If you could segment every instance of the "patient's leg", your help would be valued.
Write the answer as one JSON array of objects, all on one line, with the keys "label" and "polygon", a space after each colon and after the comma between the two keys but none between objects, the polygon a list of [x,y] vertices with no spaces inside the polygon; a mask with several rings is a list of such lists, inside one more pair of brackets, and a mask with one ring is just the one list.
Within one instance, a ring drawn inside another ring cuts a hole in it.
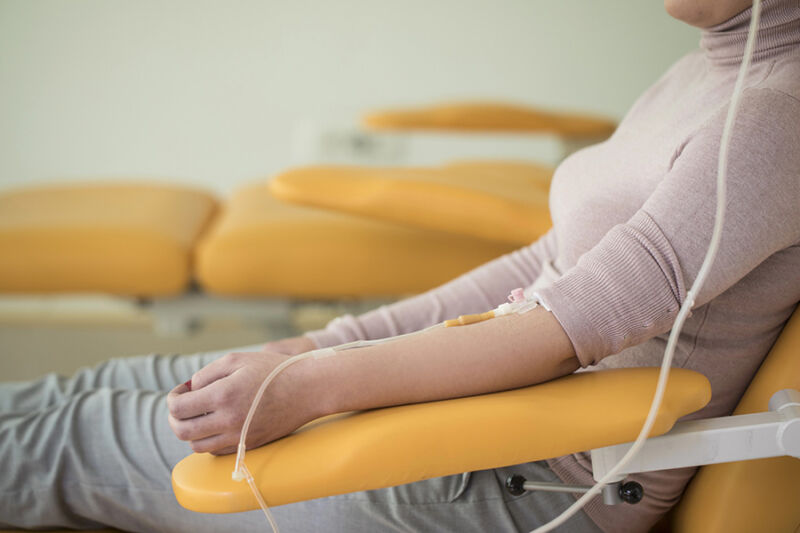
[{"label": "patient's leg", "polygon": [[[506,476],[517,472],[532,481],[561,482],[543,461],[499,469],[474,472],[467,478],[461,475],[443,477],[391,488],[344,495],[283,506],[272,509],[282,533],[296,533],[315,531],[366,533],[371,532],[448,532],[471,533],[502,532],[527,532],[550,520],[576,500],[572,495],[560,493],[527,493],[521,496],[511,496],[504,488]],[[600,533],[600,529],[581,511],[557,531],[573,533]]]},{"label": "patient's leg", "polygon": [[[268,531],[268,525],[260,511],[227,515],[210,515],[183,510],[177,503],[171,490],[170,475],[173,465],[191,451],[185,443],[176,439],[168,426],[165,393],[136,390],[99,389],[77,393],[42,411],[0,415],[0,527],[64,527],[87,528],[109,525],[128,531]],[[575,500],[572,496],[528,494],[514,499],[502,489],[505,472],[485,471],[474,474],[467,484],[460,474],[399,487],[299,503],[273,509],[283,533],[317,531],[357,533],[380,531],[445,531],[474,532],[527,530]],[[554,480],[555,476],[542,464],[525,465],[521,473],[530,479]],[[582,514],[566,531],[575,532],[596,531]]]},{"label": "patient's leg", "polygon": [[26,382],[0,383],[0,413],[17,412],[26,412],[43,409],[62,401],[70,396],[90,390],[103,388],[148,390],[153,391],[168,391],[176,385],[190,378],[192,374],[210,362],[232,351],[257,351],[263,346],[259,345],[200,353],[192,355],[150,355],[110,359],[93,367],[82,368],[69,378],[54,374],[49,374],[37,380]]},{"label": "patient's leg", "polygon": [[[0,527],[60,527],[91,528],[105,523],[130,531],[219,531],[226,518],[192,513],[179,507],[172,493],[170,475],[173,464],[192,452],[187,444],[176,439],[167,422],[166,393],[149,391],[102,388],[76,393],[45,409],[33,412],[0,414]],[[263,526],[263,516],[252,512],[252,518],[242,517],[239,524],[251,524],[254,530]],[[210,524],[205,530],[192,527],[197,521]]]}]

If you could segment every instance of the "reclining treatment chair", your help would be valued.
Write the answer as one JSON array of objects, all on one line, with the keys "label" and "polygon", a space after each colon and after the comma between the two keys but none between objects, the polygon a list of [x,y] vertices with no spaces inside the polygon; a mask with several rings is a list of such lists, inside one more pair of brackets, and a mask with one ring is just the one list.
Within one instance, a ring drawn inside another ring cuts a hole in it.
[{"label": "reclining treatment chair", "polygon": [[[312,177],[311,192],[336,200],[345,191],[353,200],[367,197],[369,210],[393,202],[400,211],[385,220],[286,203],[278,199],[267,182],[243,187],[223,206],[209,193],[186,187],[154,183],[102,182],[37,186],[0,193],[0,294],[98,293],[125,297],[158,298],[181,296],[196,280],[205,291],[225,296],[315,298],[394,296],[424,291],[531,240],[550,226],[545,193],[551,170],[534,165],[475,162],[428,169],[307,168],[281,175],[284,196],[299,198],[303,187],[291,184],[297,178]],[[455,209],[474,218],[496,215],[496,223],[507,229],[499,239],[471,233],[471,223],[451,231],[440,230],[425,221]],[[425,211],[391,197],[398,185],[436,201]],[[370,201],[371,183],[392,183],[383,191],[390,195]],[[330,256],[338,257],[325,270],[316,267]],[[420,222],[403,224],[403,215]]]}]

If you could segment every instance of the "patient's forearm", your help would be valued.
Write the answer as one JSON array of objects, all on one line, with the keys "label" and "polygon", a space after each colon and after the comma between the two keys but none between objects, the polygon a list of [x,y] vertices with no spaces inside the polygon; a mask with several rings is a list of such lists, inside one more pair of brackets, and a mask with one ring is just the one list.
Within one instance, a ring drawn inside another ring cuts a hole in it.
[{"label": "patient's forearm", "polygon": [[[331,413],[458,397],[508,389],[536,383],[572,372],[579,366],[570,341],[553,315],[539,308],[522,315],[511,315],[467,326],[433,329],[417,335],[370,347],[343,351],[331,357],[300,359],[276,377],[260,401],[247,436],[247,447],[252,448],[282,437],[311,420]],[[286,355],[270,349],[262,352],[232,353],[214,361],[193,375],[190,384],[179,384],[168,394],[169,423],[178,438],[189,442],[195,452],[230,453],[236,450],[245,417],[260,386],[278,366],[289,361]]]},{"label": "patient's forearm", "polygon": [[304,370],[321,400],[323,412],[331,413],[450,398],[503,390],[533,384],[571,373],[579,366],[570,341],[553,315],[540,307],[522,315],[512,315],[466,326],[435,329],[422,334],[375,346],[340,352],[336,356],[309,361]]}]

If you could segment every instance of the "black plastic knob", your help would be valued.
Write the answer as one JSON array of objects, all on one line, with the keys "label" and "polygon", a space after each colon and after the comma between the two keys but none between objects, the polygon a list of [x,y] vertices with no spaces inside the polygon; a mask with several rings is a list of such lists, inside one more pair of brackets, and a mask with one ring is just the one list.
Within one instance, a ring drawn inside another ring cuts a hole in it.
[{"label": "black plastic knob", "polygon": [[507,478],[505,484],[508,491],[511,495],[517,496],[521,495],[525,493],[524,484],[527,480],[522,475],[514,474]]},{"label": "black plastic knob", "polygon": [[639,503],[643,499],[644,491],[642,485],[634,481],[624,483],[620,486],[619,491],[620,498],[625,502],[631,504]]}]

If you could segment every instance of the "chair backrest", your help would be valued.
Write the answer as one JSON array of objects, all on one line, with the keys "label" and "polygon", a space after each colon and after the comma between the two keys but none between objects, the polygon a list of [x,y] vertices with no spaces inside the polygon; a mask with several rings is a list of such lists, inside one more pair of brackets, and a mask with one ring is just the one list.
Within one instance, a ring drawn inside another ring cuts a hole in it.
[{"label": "chair backrest", "polygon": [[[800,530],[800,459],[788,457],[765,459],[704,466],[692,481],[673,515],[672,531],[682,533],[728,533],[747,532],[794,533]],[[786,388],[800,389],[800,307],[791,317],[733,413],[738,415],[766,411],[769,399],[774,392]]]}]

